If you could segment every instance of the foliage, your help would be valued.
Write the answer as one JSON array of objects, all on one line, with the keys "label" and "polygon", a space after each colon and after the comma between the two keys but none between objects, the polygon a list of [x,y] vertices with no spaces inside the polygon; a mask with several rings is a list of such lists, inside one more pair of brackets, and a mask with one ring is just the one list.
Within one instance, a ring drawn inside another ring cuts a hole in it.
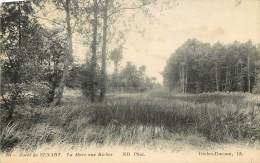
[{"label": "foliage", "polygon": [[[90,104],[85,97],[65,98],[63,105],[53,107],[49,105],[54,99],[56,88],[62,84],[61,99],[65,82],[67,87],[74,89],[80,89],[87,98],[93,92],[95,96],[106,86],[111,91],[139,92],[149,90],[159,86],[155,78],[150,78],[145,74],[146,68],[129,62],[119,71],[119,66],[123,56],[123,48],[117,39],[116,46],[120,46],[111,52],[110,58],[114,63],[114,74],[108,76],[108,83],[101,81],[106,79],[106,64],[107,56],[103,54],[100,60],[100,47],[103,46],[101,53],[105,54],[107,50],[105,44],[110,40],[103,35],[101,30],[106,30],[116,21],[113,16],[125,9],[137,9],[151,3],[151,0],[137,0],[137,2],[117,1],[110,1],[110,6],[104,6],[106,1],[99,1],[96,7],[89,1],[84,2],[73,0],[52,0],[56,8],[66,12],[67,32],[59,30],[51,30],[40,24],[33,5],[44,7],[45,1],[36,0],[16,3],[4,3],[1,7],[1,47],[0,62],[1,66],[0,131],[0,151],[10,151],[16,146],[26,149],[35,148],[45,143],[89,144],[93,143],[98,144],[110,143],[115,144],[152,144],[159,140],[172,141],[176,133],[187,135],[197,135],[211,142],[232,142],[238,140],[245,140],[252,143],[260,140],[259,130],[260,126],[259,117],[259,97],[255,95],[238,93],[208,93],[192,95],[175,94],[165,91],[158,90],[145,93],[139,93],[109,94],[103,103],[96,103]],[[170,58],[164,72],[165,85],[172,89],[177,88],[184,92],[194,93],[220,91],[249,91],[258,92],[259,86],[259,56],[255,46],[250,41],[245,43],[235,42],[229,45],[223,45],[219,43],[212,45],[192,39],[188,41],[178,49]],[[83,65],[72,64],[72,32],[78,29],[88,40],[91,28],[87,25],[94,25],[96,33],[91,46],[87,45],[95,54],[94,59],[89,60]],[[100,28],[104,7],[108,7],[109,20],[106,29]],[[68,29],[71,23],[74,29]],[[2,123],[3,118],[9,123]],[[103,43],[99,42],[103,36]],[[134,6],[127,7],[128,3]],[[96,17],[95,22],[92,17]],[[53,22],[57,25],[61,23]]]},{"label": "foliage", "polygon": [[153,77],[151,78],[147,76],[146,76],[145,72],[146,68],[145,66],[141,66],[138,68],[137,66],[130,62],[127,62],[126,66],[122,68],[122,70],[117,74],[115,74],[115,72],[110,76],[109,87],[110,88],[115,90],[134,91],[143,91],[151,89],[159,86],[157,82],[156,84],[156,78]]},{"label": "foliage", "polygon": [[8,110],[7,121],[12,118],[14,108],[18,105],[26,103],[36,105],[46,103],[52,101],[52,90],[54,89],[55,85],[59,80],[59,75],[62,70],[60,63],[63,58],[64,52],[65,50],[63,41],[59,38],[55,37],[55,32],[48,31],[42,27],[34,17],[34,10],[32,2],[21,2],[15,3],[4,3],[1,7],[3,13],[1,18],[2,26],[1,33],[3,37],[2,43],[1,64],[1,98],[4,102],[0,104]]},{"label": "foliage", "polygon": [[118,74],[120,61],[123,59],[123,46],[121,46],[111,51],[110,56],[110,61],[111,59],[114,63],[114,74]]},{"label": "foliage", "polygon": [[164,83],[171,89],[175,88],[179,89],[183,92],[190,92],[194,93],[220,91],[252,91],[252,89],[256,83],[257,67],[259,66],[257,62],[259,58],[255,45],[253,45],[251,41],[244,43],[235,42],[229,45],[224,45],[217,43],[211,46],[210,44],[204,43],[194,39],[190,39],[183,44],[170,58],[168,61],[164,71]]},{"label": "foliage", "polygon": [[84,96],[89,97],[90,93],[90,79],[91,75],[90,70],[90,65],[88,64],[84,64],[80,65],[78,64],[74,64],[70,70],[69,73],[69,75],[66,81],[66,85],[68,88],[77,89],[81,89]]}]

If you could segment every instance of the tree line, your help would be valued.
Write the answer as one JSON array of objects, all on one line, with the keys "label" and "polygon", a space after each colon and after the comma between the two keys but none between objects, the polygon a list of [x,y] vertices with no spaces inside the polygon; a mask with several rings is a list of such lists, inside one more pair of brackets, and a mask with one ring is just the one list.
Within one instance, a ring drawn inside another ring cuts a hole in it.
[{"label": "tree line", "polygon": [[[125,66],[120,69],[116,72],[107,75],[107,85],[106,87],[108,91],[109,92],[113,93],[118,92],[140,92],[160,87],[161,86],[157,81],[155,77],[150,77],[146,75],[145,70],[146,72],[146,67],[142,65],[142,66],[139,67],[134,64],[130,62],[127,62]],[[65,84],[67,88],[76,89],[81,89],[86,97],[90,96],[90,84],[89,86],[90,80],[90,65],[86,66],[85,64],[73,64],[71,69],[69,70],[69,74]],[[100,84],[101,77],[100,73],[101,73],[99,68],[97,75],[97,82],[98,80],[97,86],[101,85]]]},{"label": "tree line", "polygon": [[243,43],[236,41],[232,44],[224,45],[220,43],[210,44],[201,42],[195,39],[189,39],[172,54],[168,61],[163,74],[164,78],[164,84],[171,89],[176,89],[184,93],[198,93],[203,92],[226,91],[230,92],[233,91],[250,92],[259,90],[259,84],[260,52],[259,48],[250,41]]}]

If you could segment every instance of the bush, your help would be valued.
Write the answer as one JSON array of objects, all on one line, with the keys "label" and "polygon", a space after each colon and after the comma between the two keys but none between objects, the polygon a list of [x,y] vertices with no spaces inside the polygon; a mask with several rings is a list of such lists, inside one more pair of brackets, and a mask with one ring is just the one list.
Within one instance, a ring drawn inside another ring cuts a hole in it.
[{"label": "bush", "polygon": [[29,85],[24,85],[24,90],[23,95],[25,104],[26,103],[28,103],[32,105],[39,105],[48,103],[48,99],[50,94],[49,93],[51,89],[50,88],[47,83],[41,82],[43,83],[33,83]]},{"label": "bush", "polygon": [[18,137],[14,134],[16,132],[14,132],[17,126],[13,124],[10,123],[8,124],[4,127],[5,126],[1,126],[0,135],[0,151],[6,152],[10,152],[19,142],[19,141]]}]

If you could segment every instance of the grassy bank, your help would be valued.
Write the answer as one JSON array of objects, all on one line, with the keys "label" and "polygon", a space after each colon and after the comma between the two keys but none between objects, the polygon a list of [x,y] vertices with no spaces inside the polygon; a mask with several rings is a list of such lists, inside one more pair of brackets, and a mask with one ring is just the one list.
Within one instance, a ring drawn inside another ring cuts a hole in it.
[{"label": "grassy bank", "polygon": [[37,108],[23,107],[17,108],[16,121],[12,124],[3,127],[0,136],[1,150],[9,150],[15,147],[25,149],[35,149],[43,144],[69,144],[73,146],[106,145],[138,145],[156,148],[178,148],[184,143],[195,147],[206,146],[217,143],[230,143],[245,142],[254,145],[260,142],[260,103],[259,96],[255,95],[240,93],[209,93],[193,95],[194,94],[175,94],[160,90],[155,90],[147,93],[129,94],[109,95],[106,101],[101,104],[89,104],[83,97],[77,96],[67,96],[62,106],[54,107],[41,107]]}]

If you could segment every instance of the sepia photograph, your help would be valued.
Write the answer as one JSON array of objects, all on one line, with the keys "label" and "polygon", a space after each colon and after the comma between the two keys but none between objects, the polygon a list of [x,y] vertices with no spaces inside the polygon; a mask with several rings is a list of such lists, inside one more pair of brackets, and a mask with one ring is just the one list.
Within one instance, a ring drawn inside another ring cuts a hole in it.
[{"label": "sepia photograph", "polygon": [[260,0],[0,0],[0,163],[135,163],[250,163],[260,163]]}]

